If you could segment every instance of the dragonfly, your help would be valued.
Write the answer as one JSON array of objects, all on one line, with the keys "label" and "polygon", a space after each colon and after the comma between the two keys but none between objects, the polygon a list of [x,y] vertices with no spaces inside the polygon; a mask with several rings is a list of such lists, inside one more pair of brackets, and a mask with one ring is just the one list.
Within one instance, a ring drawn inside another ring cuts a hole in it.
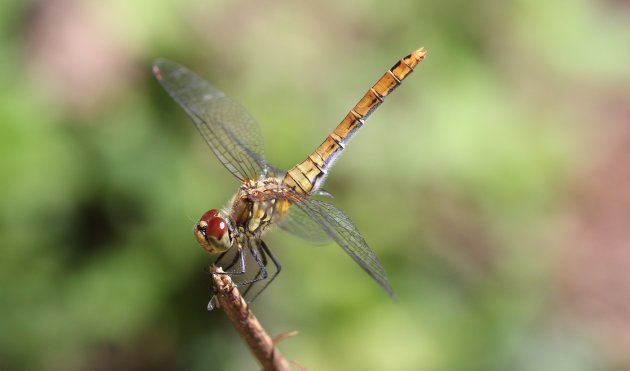
[{"label": "dragonfly", "polygon": [[[236,283],[237,287],[245,287],[244,296],[259,282],[265,283],[249,301],[253,301],[280,273],[281,265],[263,239],[263,235],[274,225],[294,235],[316,243],[333,240],[394,299],[395,295],[382,264],[348,216],[341,210],[322,198],[333,197],[322,188],[330,169],[344,150],[348,142],[387,96],[392,93],[425,57],[427,53],[422,47],[398,61],[371,87],[320,145],[300,163],[285,172],[265,160],[261,131],[255,120],[242,106],[196,74],[174,62],[158,58],[153,65],[153,74],[165,90],[186,112],[207,144],[223,166],[242,183],[225,208],[208,210],[192,228],[197,241],[204,250],[212,254],[219,254],[214,262],[225,270],[217,274],[227,274],[233,277],[249,277]],[[251,264],[255,267],[252,275]],[[211,299],[209,309],[213,307]]]}]

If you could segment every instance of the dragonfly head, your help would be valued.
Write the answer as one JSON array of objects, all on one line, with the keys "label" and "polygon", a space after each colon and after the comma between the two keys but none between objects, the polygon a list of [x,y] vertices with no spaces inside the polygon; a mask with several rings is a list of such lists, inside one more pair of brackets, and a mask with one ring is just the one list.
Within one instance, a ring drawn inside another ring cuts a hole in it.
[{"label": "dragonfly head", "polygon": [[212,209],[203,214],[201,218],[194,228],[194,233],[201,247],[209,253],[219,253],[227,251],[232,245],[228,222],[222,216],[218,210]]}]

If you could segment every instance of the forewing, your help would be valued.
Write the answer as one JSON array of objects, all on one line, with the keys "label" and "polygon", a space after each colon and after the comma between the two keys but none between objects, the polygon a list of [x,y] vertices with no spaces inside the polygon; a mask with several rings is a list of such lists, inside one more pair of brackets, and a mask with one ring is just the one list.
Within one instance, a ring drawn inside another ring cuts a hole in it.
[{"label": "forewing", "polygon": [[351,256],[363,269],[383,287],[392,298],[396,297],[388,281],[384,268],[374,253],[351,221],[340,209],[329,203],[313,199],[306,199],[295,203],[294,207],[298,207],[306,214],[316,221],[325,232]]},{"label": "forewing", "polygon": [[269,176],[271,171],[264,158],[263,142],[259,127],[249,113],[239,104],[228,97],[199,76],[179,64],[166,60],[159,59],[154,62],[153,73],[163,87],[185,111],[192,119],[195,125],[211,149],[223,165],[240,180],[249,179],[257,179],[261,174]]}]

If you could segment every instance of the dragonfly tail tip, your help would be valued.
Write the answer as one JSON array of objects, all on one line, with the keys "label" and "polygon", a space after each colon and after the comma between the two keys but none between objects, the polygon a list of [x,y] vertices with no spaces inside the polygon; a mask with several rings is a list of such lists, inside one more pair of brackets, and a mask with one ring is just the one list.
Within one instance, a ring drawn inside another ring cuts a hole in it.
[{"label": "dragonfly tail tip", "polygon": [[423,46],[412,53],[415,59],[420,60],[424,59],[428,52],[427,51]]}]

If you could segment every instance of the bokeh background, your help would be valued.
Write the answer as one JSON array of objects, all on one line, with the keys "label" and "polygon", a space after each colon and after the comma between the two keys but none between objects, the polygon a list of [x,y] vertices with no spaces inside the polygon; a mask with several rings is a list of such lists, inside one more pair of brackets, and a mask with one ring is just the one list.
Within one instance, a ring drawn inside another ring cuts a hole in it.
[{"label": "bokeh background", "polygon": [[313,150],[369,87],[399,58],[423,45],[430,51],[426,60],[369,120],[331,173],[326,188],[335,195],[334,203],[348,213],[382,260],[400,300],[393,302],[337,245],[310,246],[279,231],[268,234],[267,241],[283,264],[283,273],[252,307],[271,335],[296,330],[300,333],[278,345],[285,356],[313,370],[629,370],[630,362],[630,2],[621,0],[421,1],[105,1],[3,1],[0,8],[0,370],[248,370],[259,368],[220,311],[206,312],[210,291],[206,270],[211,258],[197,246],[190,229],[206,209],[225,205],[238,183],[214,158],[181,109],[165,93],[151,75],[151,61],[160,56],[185,64],[244,105],[260,123],[270,161],[287,169]]}]

